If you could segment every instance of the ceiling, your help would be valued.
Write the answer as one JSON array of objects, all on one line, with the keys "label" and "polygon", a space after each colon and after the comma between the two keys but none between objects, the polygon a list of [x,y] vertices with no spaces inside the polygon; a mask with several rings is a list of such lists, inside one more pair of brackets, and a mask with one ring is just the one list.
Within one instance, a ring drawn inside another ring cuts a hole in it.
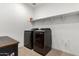
[{"label": "ceiling", "polygon": [[44,3],[27,3],[28,5],[35,8],[36,7],[43,4]]}]

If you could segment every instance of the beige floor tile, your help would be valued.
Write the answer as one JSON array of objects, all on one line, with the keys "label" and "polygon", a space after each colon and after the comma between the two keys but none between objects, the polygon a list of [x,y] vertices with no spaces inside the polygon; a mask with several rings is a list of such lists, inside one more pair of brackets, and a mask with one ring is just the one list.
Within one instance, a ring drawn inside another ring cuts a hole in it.
[{"label": "beige floor tile", "polygon": [[[18,52],[19,56],[43,56],[38,53],[34,51],[24,47],[19,48],[19,51]],[[45,56],[74,56],[71,54],[67,53],[54,49],[53,49]]]}]

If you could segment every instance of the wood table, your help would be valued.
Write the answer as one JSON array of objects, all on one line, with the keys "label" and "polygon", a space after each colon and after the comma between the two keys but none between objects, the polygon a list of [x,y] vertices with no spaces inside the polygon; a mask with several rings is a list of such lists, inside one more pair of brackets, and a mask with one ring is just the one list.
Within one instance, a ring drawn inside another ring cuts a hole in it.
[{"label": "wood table", "polygon": [[12,56],[10,55],[14,56],[18,56],[18,41],[15,40],[10,37],[6,36],[1,36],[0,39],[0,56]]}]

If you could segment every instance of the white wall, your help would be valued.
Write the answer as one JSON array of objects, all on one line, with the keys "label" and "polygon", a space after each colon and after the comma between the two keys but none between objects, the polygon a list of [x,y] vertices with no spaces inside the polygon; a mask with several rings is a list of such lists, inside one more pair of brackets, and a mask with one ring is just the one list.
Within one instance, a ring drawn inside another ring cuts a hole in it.
[{"label": "white wall", "polygon": [[32,8],[27,5],[23,4],[13,4],[3,3],[1,4],[0,5],[0,36],[9,36],[19,41],[19,43],[20,41],[19,46],[23,46],[24,36],[24,30],[30,28],[31,23],[30,25],[28,21],[29,16],[33,16],[33,12]]},{"label": "white wall", "polygon": [[78,48],[79,44],[79,15],[70,15],[68,16],[58,16],[44,19],[34,21],[32,24],[35,26],[33,27],[43,28],[41,27],[46,28],[51,28],[52,32],[52,48],[58,49],[64,51],[75,55],[79,55],[79,46]]},{"label": "white wall", "polygon": [[52,16],[63,14],[72,12],[77,11],[79,11],[79,3],[44,3],[46,4],[42,3],[44,4],[39,4],[35,9],[35,13],[34,20],[37,19],[38,21],[38,19]]}]

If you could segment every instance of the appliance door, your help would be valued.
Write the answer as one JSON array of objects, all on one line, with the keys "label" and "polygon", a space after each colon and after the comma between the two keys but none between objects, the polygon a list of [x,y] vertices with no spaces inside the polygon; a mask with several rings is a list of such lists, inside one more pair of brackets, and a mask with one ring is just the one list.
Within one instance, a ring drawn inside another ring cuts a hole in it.
[{"label": "appliance door", "polygon": [[44,32],[36,32],[34,38],[35,36],[34,42],[34,46],[42,49],[44,48]]},{"label": "appliance door", "polygon": [[32,42],[32,31],[25,31],[24,34],[24,46],[30,49],[34,48],[33,47]]}]

